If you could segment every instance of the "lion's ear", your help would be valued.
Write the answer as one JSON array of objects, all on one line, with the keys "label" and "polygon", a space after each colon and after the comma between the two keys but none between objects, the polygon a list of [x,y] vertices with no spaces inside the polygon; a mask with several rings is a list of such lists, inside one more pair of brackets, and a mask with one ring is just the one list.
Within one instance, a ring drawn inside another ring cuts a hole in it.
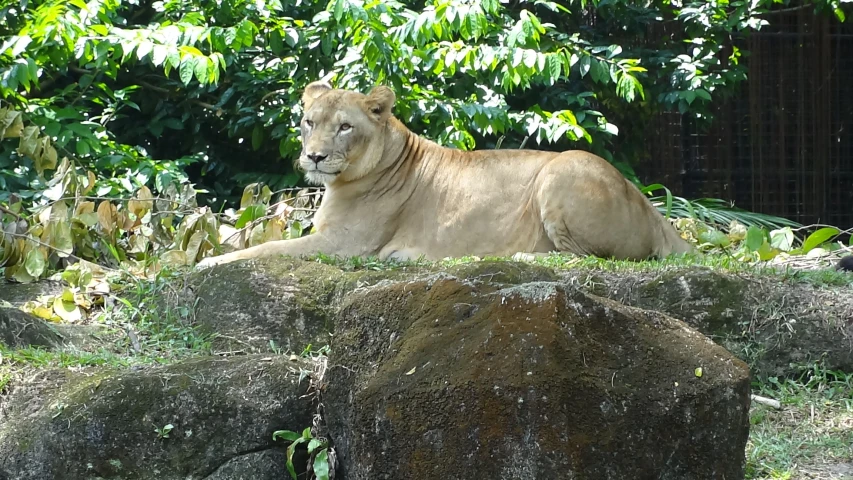
[{"label": "lion's ear", "polygon": [[315,100],[332,89],[331,85],[325,81],[315,81],[306,86],[302,96],[303,111],[307,111]]},{"label": "lion's ear", "polygon": [[394,104],[396,100],[396,95],[388,86],[377,86],[370,91],[365,101],[365,105],[370,115],[380,122],[384,122],[390,115]]}]

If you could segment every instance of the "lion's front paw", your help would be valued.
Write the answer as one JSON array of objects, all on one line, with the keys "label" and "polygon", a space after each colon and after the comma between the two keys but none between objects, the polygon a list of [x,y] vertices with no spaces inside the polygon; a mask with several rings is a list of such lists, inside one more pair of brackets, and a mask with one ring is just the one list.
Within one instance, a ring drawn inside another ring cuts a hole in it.
[{"label": "lion's front paw", "polygon": [[208,257],[204,258],[199,262],[195,266],[195,268],[200,270],[212,267],[223,263],[227,263],[227,259],[226,261],[221,260],[223,256],[216,257]]},{"label": "lion's front paw", "polygon": [[512,260],[518,262],[525,262],[530,263],[535,262],[537,258],[547,257],[548,253],[534,252],[532,253],[528,252],[517,252],[512,256]]}]

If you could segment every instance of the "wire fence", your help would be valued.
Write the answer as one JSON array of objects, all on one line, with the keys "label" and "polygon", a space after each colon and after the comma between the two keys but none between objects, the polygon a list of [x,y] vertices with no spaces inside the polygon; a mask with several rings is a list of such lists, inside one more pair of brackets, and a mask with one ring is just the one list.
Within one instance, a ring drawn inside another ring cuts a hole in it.
[{"label": "wire fence", "polygon": [[732,200],[739,207],[763,213],[779,215],[804,223],[827,223],[846,228],[853,226],[853,22],[841,23],[827,15],[815,15],[810,7],[776,12],[770,26],[736,41],[751,54],[744,60],[748,67],[748,78],[733,97],[716,108],[714,125],[704,130],[676,112],[661,112],[652,124],[649,146],[650,159],[639,166],[638,171],[643,181],[664,183],[675,193],[691,198],[710,197]]}]

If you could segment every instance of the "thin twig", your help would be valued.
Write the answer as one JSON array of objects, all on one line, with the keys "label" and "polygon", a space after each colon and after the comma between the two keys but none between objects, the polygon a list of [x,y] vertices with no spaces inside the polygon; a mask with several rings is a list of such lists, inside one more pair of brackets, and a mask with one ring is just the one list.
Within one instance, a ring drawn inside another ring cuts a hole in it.
[{"label": "thin twig", "polygon": [[279,89],[268,93],[263,96],[262,97],[255,105],[256,108],[261,106],[269,97],[282,93],[284,93],[288,91],[288,89]]},{"label": "thin twig", "polygon": [[[813,224],[807,225],[800,227],[790,229],[795,232],[815,228],[839,228],[833,225],[823,224]],[[853,227],[845,230],[840,230],[838,235],[853,233]]]},{"label": "thin twig", "polygon": [[14,216],[17,220],[20,220],[24,218],[21,215],[6,208],[1,205],[0,206],[0,212]]},{"label": "thin twig", "polygon": [[80,199],[87,200],[98,200],[122,202],[128,202],[132,200],[139,201],[151,201],[160,200],[167,201],[192,210],[193,210],[199,207],[164,197],[153,197],[149,199],[128,198],[122,197],[111,197],[93,196],[79,195],[77,196],[73,196],[61,197],[44,205],[43,207],[51,206],[61,201],[68,200],[76,200]]},{"label": "thin twig", "polygon": [[[79,262],[85,261],[85,260],[71,253],[68,253],[60,250],[54,246],[40,241],[27,234],[22,234],[7,232],[3,234],[15,237],[20,238],[31,241],[39,245],[64,254],[69,258],[73,259]],[[101,265],[97,265],[101,268],[115,272],[120,272],[118,270],[108,267]]]}]

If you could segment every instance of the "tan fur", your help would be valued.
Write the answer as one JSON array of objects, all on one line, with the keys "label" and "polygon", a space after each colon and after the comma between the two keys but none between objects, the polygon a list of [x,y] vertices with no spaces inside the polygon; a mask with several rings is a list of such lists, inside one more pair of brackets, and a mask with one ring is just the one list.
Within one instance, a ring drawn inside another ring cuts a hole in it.
[{"label": "tan fur", "polygon": [[396,97],[388,87],[376,87],[368,94],[333,89],[327,84],[315,81],[304,90],[302,129],[303,150],[299,162],[309,181],[328,186],[323,201],[314,218],[316,233],[298,239],[275,241],[202,261],[202,266],[280,254],[299,256],[320,253],[345,256],[377,256],[383,259],[434,259],[472,255],[511,255],[517,252],[540,252],[561,251],[621,259],[643,259],[693,251],[640,191],[604,159],[583,151],[550,152],[529,150],[483,150],[469,152],[445,148],[414,134],[390,114]]}]

